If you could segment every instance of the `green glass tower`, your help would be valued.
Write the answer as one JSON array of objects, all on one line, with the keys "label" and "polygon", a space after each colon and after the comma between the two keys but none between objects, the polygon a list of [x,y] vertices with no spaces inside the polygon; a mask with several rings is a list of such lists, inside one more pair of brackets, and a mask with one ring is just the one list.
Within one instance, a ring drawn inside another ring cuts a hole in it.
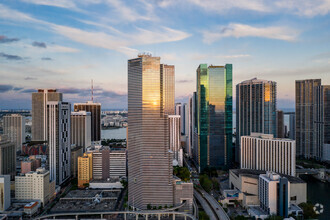
[{"label": "green glass tower", "polygon": [[196,144],[197,149],[195,155],[195,162],[198,164],[200,171],[204,170],[206,167],[229,168],[233,160],[232,151],[232,64],[227,64],[224,66],[207,66],[207,64],[201,64],[197,70],[197,112],[197,127],[196,132],[197,140]]}]

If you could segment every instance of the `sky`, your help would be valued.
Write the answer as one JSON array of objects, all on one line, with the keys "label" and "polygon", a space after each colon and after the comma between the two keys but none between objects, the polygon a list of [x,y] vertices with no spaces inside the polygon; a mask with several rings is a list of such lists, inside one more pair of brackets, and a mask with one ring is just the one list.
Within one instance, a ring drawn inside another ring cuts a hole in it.
[{"label": "sky", "polygon": [[295,80],[321,78],[324,85],[330,84],[330,0],[168,0],[4,0],[0,0],[0,109],[31,109],[31,94],[38,88],[55,88],[64,93],[64,101],[83,102],[90,100],[91,79],[94,83],[94,100],[100,102],[103,109],[116,109],[127,108],[127,60],[136,57],[140,53],[150,53],[154,56],[161,56],[161,63],[175,65],[176,76],[176,102],[185,102],[196,89],[196,70],[199,64],[204,63],[216,65],[233,64],[233,90],[235,99],[235,85],[242,81],[256,77],[277,82],[278,109],[294,108]]}]

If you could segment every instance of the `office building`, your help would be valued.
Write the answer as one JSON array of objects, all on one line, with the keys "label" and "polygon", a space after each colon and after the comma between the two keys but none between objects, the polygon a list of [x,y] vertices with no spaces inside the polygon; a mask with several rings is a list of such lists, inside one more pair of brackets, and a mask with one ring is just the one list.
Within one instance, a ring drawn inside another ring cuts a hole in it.
[{"label": "office building", "polygon": [[93,142],[102,140],[101,139],[101,103],[96,103],[92,101],[89,101],[85,103],[74,103],[74,110],[75,112],[82,111],[90,112],[91,116],[91,141]]},{"label": "office building", "polygon": [[0,175],[0,212],[4,212],[5,211],[10,207],[11,203],[10,180],[10,175]]},{"label": "office building", "polygon": [[[238,200],[242,205],[245,208],[252,206],[260,205],[258,189],[259,187],[259,175],[268,173],[267,171],[246,169],[231,169],[229,173],[229,185],[231,190],[237,190],[238,194]],[[297,177],[281,174],[280,177],[285,177],[290,183],[289,190],[290,200],[290,204],[297,205],[307,202],[307,183]]]},{"label": "office building", "polygon": [[259,179],[258,189],[260,204],[260,208],[264,211],[269,215],[278,215],[284,217],[288,217],[288,213],[290,205],[290,182],[284,176],[284,178],[277,174],[273,172],[268,172],[265,174],[260,174]]},{"label": "office building", "polygon": [[284,119],[284,112],[280,110],[277,110],[276,113],[276,138],[284,138],[285,136]]},{"label": "office building", "polygon": [[250,136],[241,136],[241,148],[240,163],[241,169],[252,169],[269,171],[273,171],[279,173],[288,175],[295,176],[296,163],[295,158],[296,152],[295,145],[295,141],[290,139],[281,139],[273,138],[273,135],[269,134],[252,133]]},{"label": "office building", "polygon": [[46,103],[49,101],[58,101],[56,102],[62,101],[62,93],[58,93],[56,89],[38,89],[38,91],[34,93],[32,93],[32,140],[38,141],[42,141],[47,140],[47,118]]},{"label": "office building", "polygon": [[85,153],[82,157],[78,157],[78,187],[80,188],[84,188],[89,182],[93,177],[93,154],[89,152],[90,153]]},{"label": "office building", "polygon": [[15,198],[21,200],[39,200],[44,207],[54,196],[55,192],[55,182],[50,180],[50,175],[49,171],[48,171],[43,168],[39,168],[34,172],[32,171],[23,175],[15,177]]},{"label": "office building", "polygon": [[96,149],[91,150],[90,152],[92,152],[93,156],[93,179],[102,179],[104,180],[110,177],[110,148],[106,146],[95,146]]},{"label": "office building", "polygon": [[243,136],[249,135],[253,132],[261,133],[266,134],[273,134],[276,138],[276,99],[277,95],[276,89],[277,87],[276,82],[265,80],[261,80],[256,78],[252,78],[254,79],[244,81],[236,85],[236,148],[235,152],[237,153],[235,156],[237,161],[239,161],[240,140],[242,135]]},{"label": "office building", "polygon": [[323,143],[324,141],[322,160],[325,161],[330,161],[330,85],[323,85],[322,88],[323,98],[324,102],[323,106],[323,110],[324,130],[324,138]]},{"label": "office building", "polygon": [[16,156],[15,143],[11,142],[9,139],[6,135],[0,135],[0,175],[10,175],[12,179],[15,176],[16,172]]},{"label": "office building", "polygon": [[197,70],[197,139],[197,148],[198,153],[195,158],[195,161],[198,165],[200,171],[203,171],[207,167],[229,167],[232,163],[232,83],[232,64],[227,64],[224,66],[207,66],[207,64],[201,64]]},{"label": "office building", "polygon": [[48,101],[46,104],[47,124],[47,137],[49,149],[49,155],[48,160],[49,164],[50,180],[52,181],[56,180],[56,185],[60,185],[67,180],[68,180],[71,175],[71,169],[70,171],[71,164],[70,125],[70,120],[71,104],[67,102]]},{"label": "office building", "polygon": [[172,156],[169,150],[169,139],[168,118],[165,112],[166,108],[163,94],[167,93],[166,89],[163,85],[165,75],[160,71],[160,57],[153,57],[150,55],[139,55],[139,57],[134,59],[128,60],[128,137],[127,141],[128,155],[128,204],[138,209],[146,209],[147,205],[156,206],[173,206],[173,177]]},{"label": "office building", "polygon": [[189,120],[188,127],[188,133],[187,147],[187,153],[189,158],[192,158],[193,152],[193,133],[194,135],[193,129],[194,111],[194,98],[192,95],[190,98],[189,96],[188,109],[188,122]]},{"label": "office building", "polygon": [[21,161],[21,174],[24,174],[32,171],[36,171],[37,168],[41,167],[41,159],[33,158],[28,158],[28,159]]},{"label": "office building", "polygon": [[170,137],[169,135],[170,145],[170,149],[173,153],[173,160],[175,160],[174,163],[175,165],[176,163],[180,166],[182,166],[183,165],[179,163],[179,156],[181,147],[180,144],[180,115],[170,115],[168,116],[169,124],[169,129]]},{"label": "office building", "polygon": [[71,145],[71,173],[72,177],[77,178],[78,174],[78,157],[79,157],[83,156],[84,150],[82,147],[78,147],[74,145]]},{"label": "office building", "polygon": [[110,173],[110,178],[115,178],[126,177],[127,175],[127,171],[126,173],[127,167],[127,165],[126,160],[127,162],[126,153],[126,149],[122,148],[117,148],[119,149],[111,149],[109,159],[111,160],[109,161],[110,169],[109,167]]},{"label": "office building", "polygon": [[330,119],[329,107],[330,93],[330,86],[326,85],[321,85],[321,79],[309,79],[305,80],[297,80],[296,83],[296,136],[297,156],[307,158],[313,158],[322,161],[324,149],[324,144],[330,141],[329,135],[330,131],[329,121]]},{"label": "office building", "polygon": [[163,91],[164,106],[164,113],[168,115],[174,115],[175,113],[175,69],[174,65],[172,65],[160,64],[160,69],[162,77],[162,85],[164,89],[161,91]]},{"label": "office building", "polygon": [[89,112],[83,111],[80,111],[76,112],[71,112],[71,144],[73,144],[77,146],[82,147],[85,149],[90,146],[91,146],[91,113]]},{"label": "office building", "polygon": [[21,115],[17,114],[13,114],[9,115],[5,115],[3,118],[3,133],[8,136],[11,142],[15,143],[16,148],[16,152],[17,151],[22,149],[22,144],[25,143],[25,117]]},{"label": "office building", "polygon": [[295,140],[295,136],[296,132],[295,129],[296,123],[295,114],[290,114],[289,117],[289,138],[293,140]]}]

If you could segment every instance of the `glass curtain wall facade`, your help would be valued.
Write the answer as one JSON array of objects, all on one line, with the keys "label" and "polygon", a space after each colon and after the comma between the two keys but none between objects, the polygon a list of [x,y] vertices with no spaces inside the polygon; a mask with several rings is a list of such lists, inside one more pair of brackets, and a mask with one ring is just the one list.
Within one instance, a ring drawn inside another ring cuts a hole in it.
[{"label": "glass curtain wall facade", "polygon": [[169,150],[169,141],[168,118],[165,112],[166,107],[164,103],[164,99],[163,95],[168,93],[162,90],[168,88],[163,86],[163,71],[160,71],[160,57],[153,57],[149,55],[141,55],[135,59],[128,60],[128,140],[127,144],[128,150],[128,199],[129,205],[139,209],[146,209],[148,205],[155,206],[169,206],[173,205],[173,187],[172,183],[173,177],[173,172],[172,161],[173,155]]},{"label": "glass curtain wall facade", "polygon": [[226,66],[207,66],[207,64],[201,64],[197,70],[197,138],[198,136],[197,145],[198,150],[196,153],[195,160],[199,166],[200,171],[204,170],[207,167],[227,167],[231,165],[232,159],[232,64],[226,64]]}]

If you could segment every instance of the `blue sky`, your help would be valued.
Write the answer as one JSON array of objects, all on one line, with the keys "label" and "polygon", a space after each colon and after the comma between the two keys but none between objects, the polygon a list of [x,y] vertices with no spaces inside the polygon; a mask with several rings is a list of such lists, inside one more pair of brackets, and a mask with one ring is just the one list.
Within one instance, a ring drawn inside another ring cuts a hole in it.
[{"label": "blue sky", "polygon": [[78,102],[90,100],[90,81],[94,80],[95,100],[101,102],[104,108],[127,108],[127,59],[134,58],[138,53],[149,52],[156,56],[161,56],[161,63],[174,64],[176,69],[176,101],[186,101],[188,96],[195,90],[196,70],[200,63],[219,65],[233,63],[234,86],[241,81],[255,77],[276,81],[278,86],[278,109],[294,107],[294,83],[296,79],[321,78],[323,84],[330,84],[330,0],[179,0],[125,0],[0,0],[0,109],[13,108],[31,108],[31,92],[37,88],[56,88],[63,92],[65,101]]}]

